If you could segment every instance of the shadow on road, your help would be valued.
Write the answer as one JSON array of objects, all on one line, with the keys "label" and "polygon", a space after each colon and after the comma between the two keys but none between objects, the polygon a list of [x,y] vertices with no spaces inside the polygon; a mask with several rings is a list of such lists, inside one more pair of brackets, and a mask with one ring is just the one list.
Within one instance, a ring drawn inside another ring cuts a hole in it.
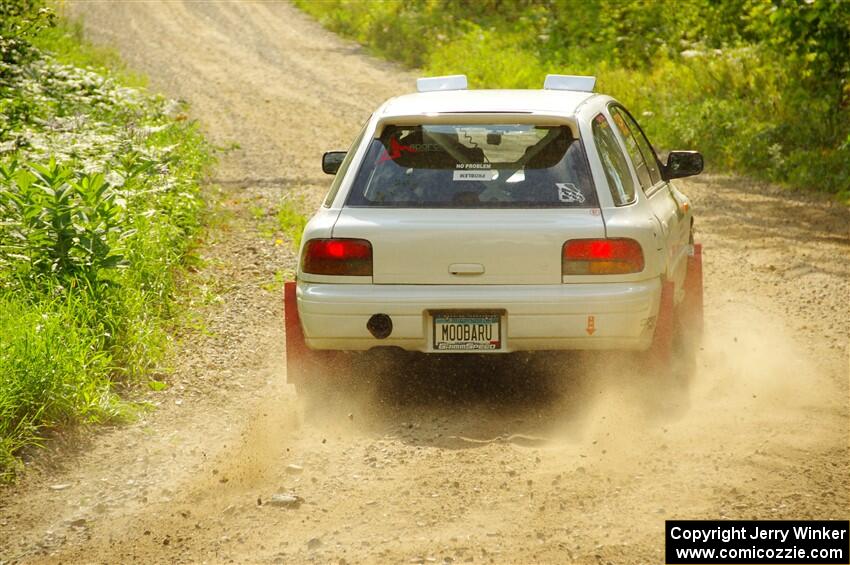
[{"label": "shadow on road", "polygon": [[687,407],[687,385],[670,386],[669,380],[659,379],[636,368],[634,356],[626,354],[578,352],[495,355],[431,355],[381,352],[350,355],[344,366],[338,367],[332,388],[307,406],[305,414],[311,425],[341,427],[382,436],[392,435],[409,444],[454,449],[476,448],[493,443],[508,443],[524,446],[544,446],[551,442],[578,440],[590,415],[611,410],[639,413],[641,418],[674,417]]}]

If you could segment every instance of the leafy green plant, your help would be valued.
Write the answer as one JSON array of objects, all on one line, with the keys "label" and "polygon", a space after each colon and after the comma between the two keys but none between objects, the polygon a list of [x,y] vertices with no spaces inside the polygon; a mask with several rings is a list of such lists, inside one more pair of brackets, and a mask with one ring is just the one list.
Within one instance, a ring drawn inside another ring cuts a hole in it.
[{"label": "leafy green plant", "polygon": [[102,272],[127,265],[121,250],[124,240],[136,233],[125,221],[126,205],[99,173],[81,173],[52,161],[45,165],[35,163],[20,169],[15,161],[7,166],[0,166],[0,211],[7,219],[5,245],[0,245],[0,264],[16,274],[16,279],[37,285],[43,283],[45,277],[53,278],[62,284],[87,288],[96,288],[109,281],[101,276]]},{"label": "leafy green plant", "polygon": [[148,383],[148,388],[153,391],[158,392],[166,390],[168,388],[168,384],[166,382],[154,380],[150,380]]}]

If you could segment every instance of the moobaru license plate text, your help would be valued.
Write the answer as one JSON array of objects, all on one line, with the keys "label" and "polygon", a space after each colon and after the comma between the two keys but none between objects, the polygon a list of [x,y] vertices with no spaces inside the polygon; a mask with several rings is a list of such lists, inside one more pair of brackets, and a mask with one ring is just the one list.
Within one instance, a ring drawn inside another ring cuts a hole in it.
[{"label": "moobaru license plate text", "polygon": [[500,333],[501,319],[498,314],[486,314],[478,315],[462,314],[460,315],[435,315],[434,320],[434,342],[436,350],[492,350],[501,348],[501,338]]}]

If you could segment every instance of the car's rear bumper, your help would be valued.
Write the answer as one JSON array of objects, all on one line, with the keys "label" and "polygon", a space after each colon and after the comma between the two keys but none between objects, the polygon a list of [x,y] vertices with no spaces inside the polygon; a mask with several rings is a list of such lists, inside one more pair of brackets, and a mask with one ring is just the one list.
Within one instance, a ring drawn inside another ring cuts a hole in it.
[{"label": "car's rear bumper", "polygon": [[[430,311],[454,309],[496,309],[505,311],[503,352],[542,350],[603,349],[646,349],[651,343],[655,319],[658,309],[661,286],[659,278],[639,282],[594,284],[531,285],[387,285],[334,284],[299,282],[297,286],[297,305],[307,345],[313,349],[334,350],[365,350],[381,346],[393,346],[412,351],[433,352]],[[366,328],[368,319],[379,312],[392,317],[393,331],[389,338],[378,340]]]}]

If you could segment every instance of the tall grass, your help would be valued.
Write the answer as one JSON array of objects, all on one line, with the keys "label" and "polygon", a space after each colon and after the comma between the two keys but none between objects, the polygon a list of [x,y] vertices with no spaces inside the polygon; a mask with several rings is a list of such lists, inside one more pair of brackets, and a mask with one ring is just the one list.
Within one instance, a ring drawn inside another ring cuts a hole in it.
[{"label": "tall grass", "polygon": [[[91,48],[81,40],[78,28],[65,24],[54,26],[35,0],[0,0],[0,8],[8,16],[0,25],[0,43],[4,48],[0,65],[0,361],[0,480],[13,477],[22,448],[39,444],[46,430],[71,423],[108,421],[122,413],[123,406],[115,391],[115,383],[129,384],[159,369],[168,348],[168,332],[181,266],[192,245],[204,207],[199,184],[211,159],[207,144],[180,105],[129,86],[140,81],[120,67],[117,74],[107,69],[117,61],[107,52]],[[19,29],[33,29],[31,36],[20,36]]]},{"label": "tall grass", "polygon": [[38,442],[41,430],[74,422],[93,422],[109,420],[118,413],[117,400],[110,388],[113,359],[106,345],[108,331],[96,314],[98,309],[86,295],[67,294],[50,299],[32,300],[5,293],[0,295],[0,431],[0,479],[9,478],[18,467],[14,454],[27,445]]}]

